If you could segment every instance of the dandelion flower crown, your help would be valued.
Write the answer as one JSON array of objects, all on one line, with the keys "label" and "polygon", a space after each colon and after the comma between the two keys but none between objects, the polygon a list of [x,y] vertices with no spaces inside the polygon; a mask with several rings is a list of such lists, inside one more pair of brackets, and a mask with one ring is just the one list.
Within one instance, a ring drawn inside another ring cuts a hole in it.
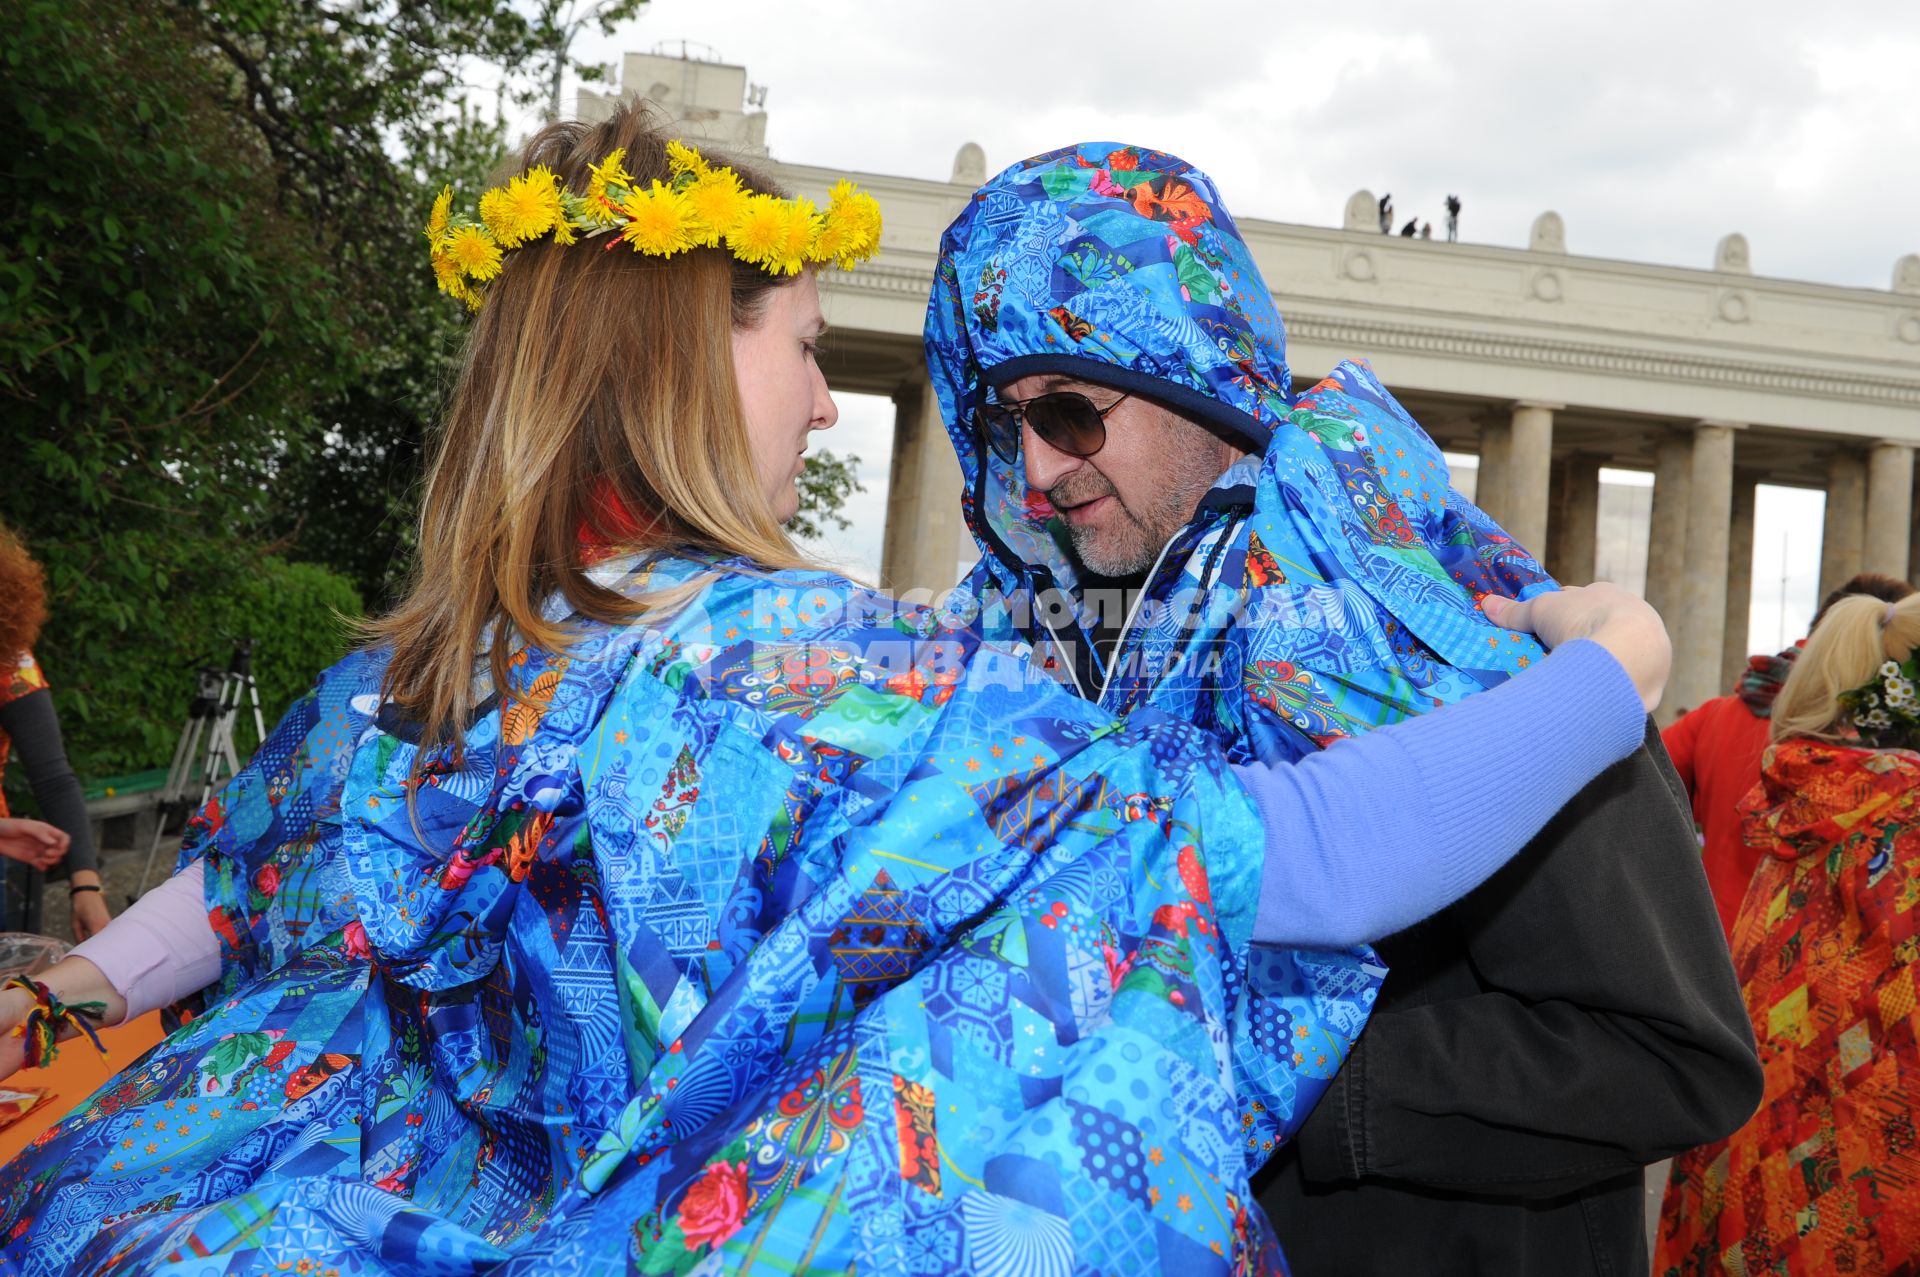
[{"label": "dandelion flower crown", "polygon": [[624,168],[625,148],[614,150],[591,169],[586,194],[572,192],[546,165],[535,166],[481,196],[476,220],[453,214],[451,186],[444,188],[433,204],[426,230],[431,262],[440,289],[478,310],[483,296],[478,288],[500,274],[505,253],[551,233],[554,244],[564,245],[612,234],[606,249],[624,242],[637,252],[665,258],[698,247],[725,247],[735,258],[775,275],[796,275],[806,266],[832,263],[849,270],[878,251],[882,215],[875,199],[845,180],[835,184],[824,212],[805,198],[786,199],[748,190],[733,169],[711,165],[696,149],[676,140],[667,142],[670,180],[642,185]]}]

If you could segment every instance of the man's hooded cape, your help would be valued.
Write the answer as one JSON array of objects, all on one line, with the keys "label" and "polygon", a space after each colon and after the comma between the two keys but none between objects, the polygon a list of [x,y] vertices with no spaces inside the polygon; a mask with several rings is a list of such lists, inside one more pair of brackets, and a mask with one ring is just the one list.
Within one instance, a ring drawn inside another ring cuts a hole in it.
[{"label": "man's hooded cape", "polygon": [[455,748],[429,749],[380,700],[383,654],[357,653],[327,673],[192,828],[181,858],[201,858],[225,972],[204,1010],[0,1171],[0,1272],[567,1274],[694,1271],[1034,1274],[1279,1272],[1280,1256],[1248,1189],[1248,1175],[1303,1118],[1362,1027],[1382,973],[1358,958],[1251,946],[1264,839],[1254,809],[1201,732],[1150,710],[1118,722],[976,634],[826,576],[672,560],[602,565],[609,588],[695,591],[679,612],[620,628],[581,621],[566,653],[519,652],[505,704],[485,706]]},{"label": "man's hooded cape", "polygon": [[[948,605],[1000,641],[1023,642],[1084,695],[1117,712],[1149,704],[1215,734],[1236,761],[1295,759],[1333,740],[1436,707],[1500,682],[1541,655],[1532,639],[1493,628],[1475,602],[1487,591],[1522,597],[1552,585],[1530,555],[1452,488],[1443,454],[1362,362],[1343,362],[1302,397],[1292,395],[1282,318],[1246,244],[1206,175],[1166,152],[1092,142],[1014,164],[979,190],[943,238],[925,333],[930,372],[965,477],[965,513],[982,558]],[[1012,465],[982,446],[973,422],[983,396],[1022,377],[1051,372],[1143,395],[1211,428],[1254,455],[1228,470],[1166,549],[1112,661],[1104,661],[1086,639],[1101,601],[1081,593],[1063,521]]]}]

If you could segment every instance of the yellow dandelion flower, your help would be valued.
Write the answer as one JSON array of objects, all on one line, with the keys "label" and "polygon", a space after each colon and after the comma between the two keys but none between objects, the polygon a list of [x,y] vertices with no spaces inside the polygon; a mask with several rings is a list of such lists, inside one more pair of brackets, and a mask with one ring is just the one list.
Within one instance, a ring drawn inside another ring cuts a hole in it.
[{"label": "yellow dandelion flower", "polygon": [[655,180],[646,192],[633,192],[620,206],[628,220],[620,234],[637,252],[666,257],[694,247],[694,214],[682,194]]},{"label": "yellow dandelion flower", "polygon": [[425,233],[431,245],[437,245],[447,232],[452,194],[450,185],[444,187],[433,203]]},{"label": "yellow dandelion flower", "polygon": [[596,220],[611,221],[611,212],[603,201],[618,203],[607,194],[609,186],[632,188],[634,178],[625,169],[623,163],[626,151],[623,147],[609,153],[599,164],[590,167],[587,196],[590,213]]},{"label": "yellow dandelion flower", "polygon": [[675,177],[690,174],[697,177],[704,175],[710,171],[708,163],[698,150],[676,140],[671,140],[666,143],[666,150],[671,172]]},{"label": "yellow dandelion flower", "polygon": [[451,292],[455,284],[459,283],[461,279],[460,268],[446,252],[435,249],[429,254],[437,285],[442,292]]},{"label": "yellow dandelion flower", "polygon": [[507,187],[488,191],[480,200],[480,215],[487,228],[502,247],[514,248],[547,232],[564,214],[556,176],[544,166],[536,166],[525,174],[513,178]]},{"label": "yellow dandelion flower", "polygon": [[726,240],[729,250],[741,261],[775,271],[786,239],[786,202],[767,194],[754,194],[746,198],[733,227],[727,232]]},{"label": "yellow dandelion flower", "polygon": [[482,299],[478,293],[474,290],[463,280],[456,277],[450,287],[446,289],[448,293],[464,303],[470,311],[476,311],[480,308]]},{"label": "yellow dandelion flower", "polygon": [[860,261],[872,255],[878,248],[881,226],[881,215],[878,203],[871,195],[857,190],[852,182],[843,180],[832,188],[830,205],[822,220],[822,227],[813,249],[813,260],[821,262],[835,261],[842,269],[851,269]]},{"label": "yellow dandelion flower", "polygon": [[502,262],[501,248],[481,228],[463,224],[453,229],[445,240],[445,254],[458,267],[462,275],[481,281],[491,280],[500,273]]},{"label": "yellow dandelion flower", "polygon": [[780,202],[783,214],[778,260],[773,268],[777,272],[795,276],[802,270],[810,258],[814,242],[820,230],[821,220],[812,203],[803,197]]},{"label": "yellow dandelion flower", "polygon": [[739,220],[749,199],[733,169],[722,168],[702,174],[685,188],[684,195],[694,214],[697,224],[696,241],[702,246],[717,246]]}]

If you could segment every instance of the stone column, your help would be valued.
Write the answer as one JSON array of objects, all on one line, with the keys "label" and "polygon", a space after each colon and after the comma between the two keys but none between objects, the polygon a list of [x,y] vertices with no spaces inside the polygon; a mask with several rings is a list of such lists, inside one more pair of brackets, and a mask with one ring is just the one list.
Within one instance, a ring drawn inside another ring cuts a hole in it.
[{"label": "stone column", "polygon": [[937,399],[928,383],[921,381],[907,384],[895,393],[896,421],[881,569],[883,584],[895,594],[918,589],[938,595],[956,584],[956,567],[967,537],[961,509],[962,480],[957,455],[947,435]]},{"label": "stone column", "polygon": [[1731,690],[1748,662],[1756,499],[1756,482],[1752,474],[1736,474],[1732,493],[1723,648],[1720,683],[1722,694]]},{"label": "stone column", "polygon": [[1553,412],[1565,405],[1523,402],[1514,404],[1511,417],[1504,526],[1517,544],[1543,560],[1546,552],[1552,442]]},{"label": "stone column", "polygon": [[1866,467],[1863,457],[1842,449],[1834,453],[1829,462],[1822,545],[1819,592],[1822,599],[1861,570],[1865,524],[1866,486]]},{"label": "stone column", "polygon": [[1651,505],[1645,597],[1673,632],[1677,624],[1682,579],[1686,558],[1686,539],[1692,442],[1683,434],[1670,432],[1656,442],[1656,473]]},{"label": "stone column", "polygon": [[1505,421],[1483,420],[1480,426],[1479,443],[1479,464],[1476,480],[1475,504],[1496,521],[1504,525],[1507,515],[1507,495],[1511,440],[1510,424]]},{"label": "stone column", "polygon": [[1914,451],[1911,446],[1883,440],[1872,446],[1867,459],[1866,508],[1863,542],[1863,569],[1903,579],[1908,577],[1914,473]]},{"label": "stone column", "polygon": [[1601,461],[1598,457],[1575,455],[1565,460],[1549,534],[1549,540],[1556,578],[1564,584],[1583,585],[1594,580],[1597,552]]},{"label": "stone column", "polygon": [[1732,503],[1735,424],[1703,421],[1693,428],[1689,469],[1685,565],[1682,575],[1677,617],[1668,618],[1674,641],[1674,671],[1662,709],[1673,717],[1724,692],[1720,682],[1725,630]]},{"label": "stone column", "polygon": [[[1909,544],[1908,566],[1910,572],[1920,573],[1920,518],[1914,518]],[[1920,512],[1920,490],[1909,495],[1915,511]],[[1916,467],[1916,472],[1920,471],[1920,467]],[[1920,479],[1920,473],[1916,476]]]}]

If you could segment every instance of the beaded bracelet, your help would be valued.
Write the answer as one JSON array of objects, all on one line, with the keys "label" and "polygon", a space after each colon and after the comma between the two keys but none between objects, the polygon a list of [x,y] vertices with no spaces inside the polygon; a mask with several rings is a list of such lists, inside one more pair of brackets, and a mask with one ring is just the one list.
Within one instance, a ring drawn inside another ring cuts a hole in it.
[{"label": "beaded bracelet", "polygon": [[21,1023],[12,1028],[10,1036],[26,1038],[24,1068],[39,1068],[51,1063],[57,1058],[59,1029],[63,1023],[69,1023],[84,1033],[103,1058],[108,1058],[107,1050],[89,1020],[103,1018],[107,1004],[102,1001],[67,1004],[60,1001],[44,983],[22,976],[13,976],[0,988],[23,988],[34,995],[36,1003]]}]

